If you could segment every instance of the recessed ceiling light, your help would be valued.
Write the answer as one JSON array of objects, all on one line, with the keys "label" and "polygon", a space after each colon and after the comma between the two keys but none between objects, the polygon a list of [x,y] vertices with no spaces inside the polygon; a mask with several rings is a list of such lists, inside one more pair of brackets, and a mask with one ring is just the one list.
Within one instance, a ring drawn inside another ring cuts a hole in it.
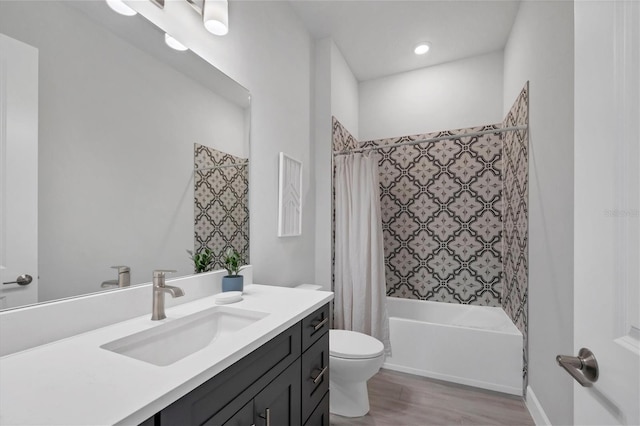
[{"label": "recessed ceiling light", "polygon": [[170,47],[173,49],[180,51],[185,51],[189,49],[173,37],[167,33],[165,33],[165,43]]},{"label": "recessed ceiling light", "polygon": [[423,43],[420,43],[415,47],[414,52],[417,55],[422,55],[426,53],[430,50],[430,43],[426,42],[421,42]]},{"label": "recessed ceiling light", "polygon": [[106,2],[111,9],[116,12],[122,15],[127,16],[133,16],[137,14],[137,12],[126,4],[125,4],[123,0],[106,0]]}]

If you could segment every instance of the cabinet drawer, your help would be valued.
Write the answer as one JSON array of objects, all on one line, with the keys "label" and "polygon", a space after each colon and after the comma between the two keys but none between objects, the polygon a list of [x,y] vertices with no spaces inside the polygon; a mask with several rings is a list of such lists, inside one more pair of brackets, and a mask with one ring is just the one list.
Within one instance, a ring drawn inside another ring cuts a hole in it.
[{"label": "cabinet drawer", "polygon": [[308,348],[326,332],[329,330],[329,304],[326,305],[317,310],[302,320],[302,351],[304,352]]},{"label": "cabinet drawer", "polygon": [[304,426],[330,426],[329,401],[329,393],[327,392],[319,404],[304,424]]},{"label": "cabinet drawer", "polygon": [[242,409],[245,404],[251,400],[256,393],[274,379],[301,355],[301,331],[298,323],[240,360],[207,382],[192,391],[160,412],[162,426],[171,425],[201,425],[222,410],[229,415],[215,416],[219,418],[230,419],[232,415]]},{"label": "cabinet drawer", "polygon": [[329,388],[329,333],[325,332],[302,356],[302,417],[303,423],[311,414],[327,392]]}]

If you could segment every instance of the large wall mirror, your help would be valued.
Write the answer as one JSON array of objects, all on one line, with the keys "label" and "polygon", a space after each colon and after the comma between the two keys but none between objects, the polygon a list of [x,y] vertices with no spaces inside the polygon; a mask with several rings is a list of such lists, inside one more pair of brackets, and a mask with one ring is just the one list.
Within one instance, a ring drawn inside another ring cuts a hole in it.
[{"label": "large wall mirror", "polygon": [[[150,281],[153,269],[175,269],[177,277],[195,272],[186,250],[198,249],[203,239],[194,240],[194,186],[198,178],[194,165],[214,170],[220,164],[195,161],[197,147],[206,146],[228,160],[247,162],[249,158],[249,92],[190,51],[181,52],[170,49],[164,42],[164,33],[140,16],[126,17],[113,13],[103,1],[0,1],[0,107],[2,199],[0,203],[2,234],[0,238],[0,273],[3,283],[0,290],[0,309],[108,290],[118,276],[117,266],[128,266],[131,286]],[[242,199],[232,203],[238,213],[248,215],[246,189]],[[25,273],[33,276],[33,283],[24,286],[12,283]],[[30,140],[35,143],[35,150],[24,159],[19,157]],[[248,166],[244,166],[243,179],[248,184]],[[241,249],[248,253],[248,239]],[[33,210],[37,212],[34,220],[28,217]]]}]

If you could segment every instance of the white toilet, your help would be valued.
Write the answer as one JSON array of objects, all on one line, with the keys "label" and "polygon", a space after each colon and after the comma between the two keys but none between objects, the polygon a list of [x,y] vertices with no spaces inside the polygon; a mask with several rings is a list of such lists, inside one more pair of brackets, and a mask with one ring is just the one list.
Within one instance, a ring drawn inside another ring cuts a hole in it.
[{"label": "white toilet", "polygon": [[[331,413],[347,417],[360,417],[366,415],[370,408],[367,387],[367,381],[379,371],[384,361],[384,344],[377,339],[359,332],[343,330],[329,330],[330,406]],[[307,290],[320,290],[322,286],[311,284],[301,284],[295,288]]]},{"label": "white toilet", "polygon": [[329,330],[329,340],[330,392],[330,412],[344,417],[358,417],[366,415],[370,410],[367,387],[367,381],[378,372],[384,362],[384,346],[380,341],[372,337],[358,332],[342,330]]}]

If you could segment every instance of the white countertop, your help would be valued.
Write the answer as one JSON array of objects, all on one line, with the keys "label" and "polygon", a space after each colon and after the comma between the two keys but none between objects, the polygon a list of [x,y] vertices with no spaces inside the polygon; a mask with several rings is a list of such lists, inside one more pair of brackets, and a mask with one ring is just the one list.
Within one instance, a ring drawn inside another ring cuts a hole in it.
[{"label": "white countertop", "polygon": [[226,306],[265,312],[268,316],[228,337],[221,337],[205,348],[170,365],[161,367],[131,358],[100,348],[104,344],[120,338],[214,306],[213,296],[167,309],[167,319],[162,321],[150,321],[150,314],[111,325],[0,358],[0,425],[63,425],[138,424],[208,380],[322,306],[334,297],[330,292],[302,290],[254,284],[246,287],[242,301]]}]

